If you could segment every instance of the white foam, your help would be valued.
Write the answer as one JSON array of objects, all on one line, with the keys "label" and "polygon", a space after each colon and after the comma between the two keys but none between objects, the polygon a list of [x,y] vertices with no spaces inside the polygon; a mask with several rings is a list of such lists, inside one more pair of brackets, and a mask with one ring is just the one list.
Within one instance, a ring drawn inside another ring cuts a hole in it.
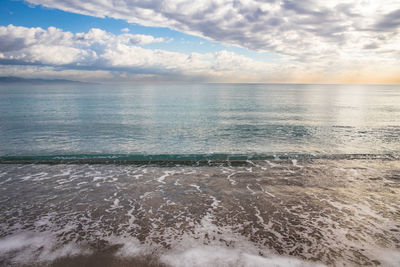
[{"label": "white foam", "polygon": [[268,160],[265,160],[265,162],[269,164],[271,168],[277,167],[280,165],[278,164],[273,163]]},{"label": "white foam", "polygon": [[161,262],[170,266],[174,266],[178,267],[183,266],[203,267],[214,266],[216,267],[221,266],[241,266],[246,267],[271,266],[280,267],[289,266],[293,267],[308,266],[323,266],[325,265],[303,261],[299,259],[291,257],[285,257],[272,255],[267,257],[260,256],[240,249],[228,248],[220,246],[201,246],[192,248],[181,251],[173,251],[161,256],[160,258]]},{"label": "white foam", "polygon": [[256,192],[250,188],[250,184],[247,184],[246,188],[250,191],[252,195],[256,194]]},{"label": "white foam", "polygon": [[120,248],[118,250],[115,254],[116,256],[128,258],[131,257],[135,257],[139,255],[145,254],[146,252],[151,251],[143,244],[142,244],[136,239],[132,237],[111,236],[106,239],[112,244],[122,244],[124,245]]},{"label": "white foam", "polygon": [[113,205],[111,205],[111,209],[116,209],[124,207],[119,205],[120,200],[119,199],[115,199],[113,203]]},{"label": "white foam", "polygon": [[236,185],[237,183],[235,180],[231,178],[232,176],[236,174],[236,172],[232,173],[227,176],[227,178],[232,185]]},{"label": "white foam", "polygon": [[303,166],[297,164],[297,160],[295,159],[293,159],[292,162],[293,166],[296,167],[303,168]]},{"label": "white foam", "polygon": [[[198,240],[192,239],[189,248],[185,246],[168,250],[160,251],[160,261],[168,266],[195,266],[199,267],[208,266],[244,266],[248,267],[263,266],[323,266],[323,265],[305,261],[292,257],[285,257],[272,254],[265,256],[260,256],[256,254],[260,251],[246,242],[239,242],[240,248],[231,248],[221,245],[204,245],[198,244]],[[87,247],[80,246],[73,242],[62,245],[56,241],[55,235],[47,232],[40,233],[30,232],[26,232],[0,239],[0,256],[9,259],[11,263],[23,264],[27,263],[50,262],[58,258],[69,256],[82,255],[86,255],[92,253]],[[134,257],[147,254],[152,251],[151,247],[141,243],[136,239],[131,237],[110,236],[106,239],[112,244],[124,244],[115,254],[115,256],[122,257]],[[393,263],[397,262],[392,260]]]},{"label": "white foam", "polygon": [[0,239],[0,256],[5,258],[14,263],[41,262],[53,261],[55,259],[63,257],[81,254],[86,254],[90,253],[89,248],[81,247],[74,243],[70,243],[62,245],[56,241],[56,238],[51,233],[45,232],[38,233],[34,232],[23,232]]},{"label": "white foam", "polygon": [[35,174],[31,176],[32,180],[35,181],[41,181],[51,179],[53,178],[53,176],[48,174],[47,172],[41,172],[36,174]]},{"label": "white foam", "polygon": [[254,162],[250,160],[246,160],[246,162],[251,164],[255,167],[261,168],[263,170],[267,170],[267,168],[255,163]]},{"label": "white foam", "polygon": [[196,188],[196,190],[199,190],[197,191],[202,192],[202,190],[201,190],[199,185],[191,184],[190,185],[190,186]]},{"label": "white foam", "polygon": [[210,197],[213,201],[211,205],[212,209],[216,209],[219,205],[219,203],[222,201],[217,200],[214,196],[210,196]]},{"label": "white foam", "polygon": [[265,188],[260,185],[259,185],[262,191],[266,194],[274,198],[276,197],[276,196],[266,190],[265,189]]},{"label": "white foam", "polygon": [[187,175],[194,174],[197,172],[195,171],[197,170],[193,169],[187,172],[183,172],[183,174]]},{"label": "white foam", "polygon": [[133,175],[133,177],[137,180],[144,175],[142,174],[136,174],[138,175]]},{"label": "white foam", "polygon": [[245,168],[247,172],[252,173],[253,171],[253,167],[249,167],[251,168]]},{"label": "white foam", "polygon": [[377,258],[378,256],[378,260],[381,262],[382,266],[391,267],[396,267],[400,266],[400,251],[392,249],[379,249],[374,253]]},{"label": "white foam", "polygon": [[103,180],[104,182],[105,178],[103,177],[93,177],[93,182],[95,182],[99,180]]},{"label": "white foam", "polygon": [[164,181],[166,177],[167,177],[174,174],[176,172],[172,171],[165,171],[165,174],[161,176],[158,178],[157,179],[158,182],[161,183],[165,184],[165,181]]},{"label": "white foam", "polygon": [[143,199],[144,199],[148,197],[150,195],[154,193],[153,191],[149,192],[146,192],[138,198]]},{"label": "white foam", "polygon": [[255,211],[256,211],[255,215],[258,219],[259,223],[264,226],[264,229],[268,229],[269,227],[264,223],[264,219],[261,217],[261,213],[257,206],[254,206]]}]

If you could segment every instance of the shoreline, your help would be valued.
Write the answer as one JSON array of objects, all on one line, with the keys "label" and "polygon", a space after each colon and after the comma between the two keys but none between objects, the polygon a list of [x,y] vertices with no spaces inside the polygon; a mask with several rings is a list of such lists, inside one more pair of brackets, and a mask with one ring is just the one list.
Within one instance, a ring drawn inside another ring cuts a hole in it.
[{"label": "shoreline", "polygon": [[400,205],[400,160],[368,159],[320,159],[310,160],[281,160],[247,161],[247,165],[205,165],[201,166],[175,165],[171,166],[100,164],[0,164],[0,259],[9,263],[29,264],[48,259],[51,264],[84,263],[96,262],[96,255],[102,251],[108,251],[106,262],[117,262],[129,266],[131,257],[139,261],[151,254],[155,264],[171,264],[169,260],[178,259],[188,261],[195,259],[200,263],[207,259],[220,260],[221,265],[244,254],[247,262],[239,262],[244,266],[251,266],[251,262],[266,262],[279,255],[276,262],[284,262],[288,259],[299,260],[300,264],[314,262],[337,266],[342,264],[396,266],[400,261]]},{"label": "shoreline", "polygon": [[349,154],[317,154],[293,153],[247,154],[237,154],[217,153],[215,154],[76,154],[54,155],[18,155],[0,156],[0,164],[107,164],[128,165],[126,164],[139,165],[169,166],[180,165],[205,166],[232,165],[236,166],[243,165],[250,165],[254,162],[271,161],[294,161],[333,160],[400,160],[400,155],[394,153],[378,154],[367,153]]}]

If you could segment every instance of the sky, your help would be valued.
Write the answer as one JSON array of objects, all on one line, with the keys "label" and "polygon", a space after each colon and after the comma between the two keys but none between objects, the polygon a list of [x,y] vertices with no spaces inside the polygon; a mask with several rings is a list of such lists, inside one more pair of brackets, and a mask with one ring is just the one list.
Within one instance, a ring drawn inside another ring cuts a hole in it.
[{"label": "sky", "polygon": [[94,82],[218,82],[267,83],[360,83],[365,84],[400,83],[400,0],[355,0],[349,1],[301,0],[205,0],[201,1],[185,0],[30,0],[22,1],[0,0],[0,76],[15,76],[27,78],[63,79]]}]

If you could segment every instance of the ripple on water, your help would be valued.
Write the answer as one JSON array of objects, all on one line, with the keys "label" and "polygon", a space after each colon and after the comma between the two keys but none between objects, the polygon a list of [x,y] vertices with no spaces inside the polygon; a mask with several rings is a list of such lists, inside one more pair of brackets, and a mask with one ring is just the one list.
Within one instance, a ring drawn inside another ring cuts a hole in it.
[{"label": "ripple on water", "polygon": [[77,261],[104,253],[114,262],[149,259],[152,264],[207,266],[212,262],[222,265],[256,266],[270,264],[281,266],[307,266],[311,264],[346,265],[350,264],[396,266],[400,263],[399,254],[400,234],[400,192],[399,179],[395,179],[400,171],[400,162],[396,160],[275,160],[250,161],[241,166],[176,166],[166,167],[151,165],[132,166],[126,165],[0,165],[0,262],[5,265],[23,263],[73,260]]}]

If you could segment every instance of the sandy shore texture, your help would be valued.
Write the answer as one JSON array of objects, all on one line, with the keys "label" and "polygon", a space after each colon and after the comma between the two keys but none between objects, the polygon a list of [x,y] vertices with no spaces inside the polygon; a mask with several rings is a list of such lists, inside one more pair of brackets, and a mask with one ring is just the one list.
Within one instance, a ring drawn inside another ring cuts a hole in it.
[{"label": "sandy shore texture", "polygon": [[210,166],[107,165],[91,164],[0,164],[0,265],[5,266],[79,266],[269,266],[308,266],[312,265],[345,266],[400,266],[400,160],[298,159],[248,161],[241,165],[217,164]]}]

